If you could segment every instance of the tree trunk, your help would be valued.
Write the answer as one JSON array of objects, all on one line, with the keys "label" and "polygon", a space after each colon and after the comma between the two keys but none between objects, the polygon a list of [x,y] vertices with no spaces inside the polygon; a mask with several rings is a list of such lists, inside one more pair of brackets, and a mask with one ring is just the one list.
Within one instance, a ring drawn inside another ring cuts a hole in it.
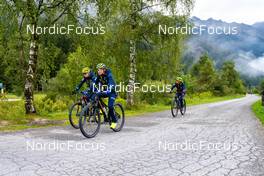
[{"label": "tree trunk", "polygon": [[[34,106],[33,96],[34,88],[34,82],[36,67],[37,62],[38,42],[38,37],[36,33],[35,33],[31,35],[30,47],[29,56],[28,67],[26,75],[25,87],[24,91],[25,99],[25,109],[27,114],[34,113],[36,113],[36,110]],[[36,25],[33,26],[36,27]]]},{"label": "tree trunk", "polygon": [[19,63],[21,71],[20,69],[19,73],[20,79],[23,80],[25,79],[25,64],[26,66],[25,60],[24,45],[23,31],[22,30],[23,23],[25,16],[23,16],[21,20],[21,22],[19,26],[19,42],[18,46],[19,50]]},{"label": "tree trunk", "polygon": [[130,41],[130,65],[129,80],[128,84],[127,101],[127,105],[130,106],[134,105],[134,86],[136,75],[136,45],[135,41],[131,40]]},{"label": "tree trunk", "polygon": [[135,0],[132,0],[131,7],[132,7],[131,22],[131,27],[133,35],[132,34],[133,39],[130,40],[130,56],[129,60],[130,64],[129,75],[128,89],[127,94],[127,105],[130,106],[134,105],[134,90],[136,75],[136,43],[134,33],[134,29],[135,31],[137,20],[136,22],[137,5]]}]

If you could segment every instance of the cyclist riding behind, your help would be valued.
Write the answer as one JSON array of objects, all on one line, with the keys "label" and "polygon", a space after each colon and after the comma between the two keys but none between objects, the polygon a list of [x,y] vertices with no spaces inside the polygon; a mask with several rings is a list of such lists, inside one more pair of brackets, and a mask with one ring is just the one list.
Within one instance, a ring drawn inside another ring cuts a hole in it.
[{"label": "cyclist riding behind", "polygon": [[178,99],[180,102],[181,107],[183,107],[183,100],[186,92],[186,88],[182,78],[181,77],[177,77],[176,80],[176,82],[172,85],[170,93],[172,92],[174,88],[178,89],[176,91],[176,95],[178,98]]},{"label": "cyclist riding behind", "polygon": [[83,90],[84,95],[88,98],[88,100],[91,98],[93,89],[93,83],[95,80],[95,76],[94,72],[89,69],[89,67],[86,67],[82,69],[83,78],[82,79],[78,85],[76,87],[74,92],[78,92],[84,83],[86,83],[88,87],[84,92]]},{"label": "cyclist riding behind", "polygon": [[110,69],[106,67],[106,65],[102,63],[99,63],[97,66],[98,74],[96,78],[95,79],[95,83],[98,87],[99,91],[98,90],[97,95],[98,97],[107,98],[108,96],[108,102],[109,114],[111,119],[111,123],[110,128],[115,129],[117,125],[117,119],[114,112],[114,105],[117,94],[115,90],[116,83],[115,82],[112,73]]}]

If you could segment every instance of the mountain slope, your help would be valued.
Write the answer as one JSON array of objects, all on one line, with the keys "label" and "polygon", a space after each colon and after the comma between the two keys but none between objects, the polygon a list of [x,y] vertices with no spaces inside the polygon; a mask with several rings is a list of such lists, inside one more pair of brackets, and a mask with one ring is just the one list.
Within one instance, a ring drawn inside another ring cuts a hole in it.
[{"label": "mountain slope", "polygon": [[195,26],[204,25],[206,26],[206,29],[214,27],[219,27],[223,29],[226,29],[235,27],[237,30],[237,34],[230,35],[222,34],[219,35],[217,34],[210,35],[209,33],[205,32],[200,35],[193,35],[187,40],[186,45],[186,49],[184,55],[184,63],[189,67],[195,62],[196,62],[203,53],[207,53],[213,58],[215,62],[217,67],[220,67],[225,60],[232,60],[236,63],[236,67],[239,72],[248,77],[256,77],[264,75],[264,56],[263,58],[264,50],[264,22],[257,23],[253,25],[249,25],[241,23],[229,23],[219,20],[215,20],[211,18],[207,20],[202,20],[196,17],[192,17],[191,21]]}]

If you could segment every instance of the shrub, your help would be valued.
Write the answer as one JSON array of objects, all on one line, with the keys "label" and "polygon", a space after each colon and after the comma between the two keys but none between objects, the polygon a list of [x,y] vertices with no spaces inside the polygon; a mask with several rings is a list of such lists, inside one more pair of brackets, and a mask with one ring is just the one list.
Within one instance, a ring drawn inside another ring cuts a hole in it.
[{"label": "shrub", "polygon": [[1,102],[0,100],[0,122],[1,120],[14,121],[16,123],[27,120],[26,118],[24,105],[24,101],[20,101],[6,102]]},{"label": "shrub", "polygon": [[67,110],[68,105],[70,101],[70,100],[64,97],[56,98],[55,100],[51,98],[46,95],[37,95],[35,99],[35,104],[37,111],[38,114],[45,114],[53,112],[59,112]]}]

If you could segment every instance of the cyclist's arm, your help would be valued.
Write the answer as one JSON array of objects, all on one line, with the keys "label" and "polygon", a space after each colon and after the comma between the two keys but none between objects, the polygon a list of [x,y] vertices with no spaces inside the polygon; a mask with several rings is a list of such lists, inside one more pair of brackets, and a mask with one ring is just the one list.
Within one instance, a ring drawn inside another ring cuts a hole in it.
[{"label": "cyclist's arm", "polygon": [[87,79],[83,78],[80,83],[76,86],[75,90],[78,91],[79,91],[83,84],[84,84],[86,80]]},{"label": "cyclist's arm", "polygon": [[96,84],[97,78],[97,77],[93,71],[90,71],[90,78],[94,84],[95,82]]},{"label": "cyclist's arm", "polygon": [[100,81],[98,80],[100,80],[99,77],[100,76],[94,76],[93,80],[92,78],[93,84],[94,82],[97,86],[98,85]]},{"label": "cyclist's arm", "polygon": [[95,93],[99,92],[97,85],[93,82],[90,84],[90,90]]},{"label": "cyclist's arm", "polygon": [[110,70],[109,69],[109,73],[107,75],[108,79],[108,83],[109,91],[112,91],[110,92],[115,91],[115,87],[116,85],[112,74]]},{"label": "cyclist's arm", "polygon": [[95,93],[101,92],[102,90],[102,84],[101,84],[99,75],[93,75],[92,79],[91,77],[92,83],[92,89],[91,90]]},{"label": "cyclist's arm", "polygon": [[176,84],[173,84],[171,88],[171,90],[172,92],[175,87],[176,89]]}]

